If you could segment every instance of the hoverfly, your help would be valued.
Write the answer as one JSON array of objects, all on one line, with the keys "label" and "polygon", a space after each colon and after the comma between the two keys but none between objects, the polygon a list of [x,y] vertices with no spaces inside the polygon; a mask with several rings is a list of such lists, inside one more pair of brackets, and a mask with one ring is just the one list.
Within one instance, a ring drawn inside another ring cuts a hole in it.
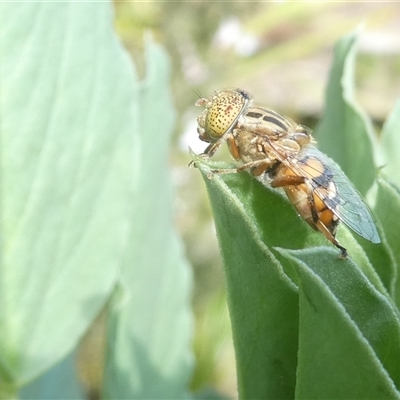
[{"label": "hoverfly", "polygon": [[202,156],[211,157],[223,143],[227,142],[231,155],[243,163],[240,167],[224,170],[214,170],[213,173],[234,173],[247,170],[259,181],[274,188],[283,188],[287,196],[302,218],[314,229],[319,231],[341,251],[341,258],[347,258],[347,250],[336,241],[337,226],[341,220],[359,235],[373,243],[379,243],[380,239],[371,213],[359,194],[335,162],[329,158],[315,147],[315,142],[309,128],[299,125],[275,112],[261,107],[253,106],[253,99],[248,93],[240,89],[227,89],[220,91],[216,91],[208,98],[201,99],[196,102],[196,106],[205,106],[204,111],[197,117],[199,138],[209,144]]}]

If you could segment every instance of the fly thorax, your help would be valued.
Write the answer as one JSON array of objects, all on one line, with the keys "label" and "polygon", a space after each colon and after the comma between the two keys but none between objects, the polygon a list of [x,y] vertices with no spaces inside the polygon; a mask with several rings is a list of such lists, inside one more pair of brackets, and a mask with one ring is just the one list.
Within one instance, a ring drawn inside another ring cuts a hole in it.
[{"label": "fly thorax", "polygon": [[283,148],[286,152],[293,153],[298,153],[301,149],[301,145],[297,142],[295,138],[289,137],[287,138],[282,138],[279,140],[279,144],[281,148]]}]

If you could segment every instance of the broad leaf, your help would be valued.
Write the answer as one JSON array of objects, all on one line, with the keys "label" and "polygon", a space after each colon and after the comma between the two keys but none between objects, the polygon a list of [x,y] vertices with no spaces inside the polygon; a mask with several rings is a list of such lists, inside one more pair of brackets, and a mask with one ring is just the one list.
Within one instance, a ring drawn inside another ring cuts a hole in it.
[{"label": "broad leaf", "polygon": [[[236,176],[224,175],[205,179],[209,193],[226,273],[228,297],[236,355],[238,380],[240,398],[293,398],[295,385],[295,375],[297,352],[298,309],[297,304],[298,299],[296,286],[285,273],[281,264],[261,238],[266,235],[271,237],[279,222],[279,217],[283,207],[287,205],[280,196],[264,188],[248,175],[244,173]],[[303,235],[296,236],[289,232],[290,239],[298,243],[304,240]],[[197,163],[204,175],[210,171],[206,164]],[[263,214],[262,220],[258,221],[262,228],[255,222],[254,212]],[[278,239],[285,230],[285,220],[277,233]],[[261,196],[263,202],[254,206],[254,201],[258,202],[257,196]],[[306,228],[300,224],[298,232]]]},{"label": "broad leaf", "polygon": [[73,352],[36,380],[23,388],[19,394],[19,398],[22,400],[59,400],[82,400],[86,398],[81,384],[77,374],[75,352]]},{"label": "broad leaf", "polygon": [[331,157],[338,163],[349,178],[364,196],[371,186],[376,175],[374,158],[379,158],[373,151],[377,148],[376,137],[370,120],[355,99],[354,88],[357,31],[346,36],[338,42],[335,48],[334,59],[330,74],[326,95],[325,110],[323,118],[316,130],[316,137],[320,149]]},{"label": "broad leaf", "polygon": [[400,355],[400,326],[398,313],[391,301],[376,290],[353,262],[333,258],[333,250],[316,249],[293,251],[281,249],[281,253],[293,261],[299,275],[300,302],[299,347],[296,392],[296,398],[338,398],[399,399],[400,373],[398,362]]},{"label": "broad leaf", "polygon": [[135,145],[130,154],[132,167],[130,185],[133,197],[130,211],[132,227],[129,233],[124,261],[118,276],[118,289],[110,308],[107,357],[104,391],[105,398],[153,399],[158,398],[185,398],[191,372],[192,358],[190,343],[192,324],[190,301],[191,276],[184,260],[182,246],[173,228],[173,193],[168,158],[169,142],[174,120],[174,111],[168,85],[170,66],[166,55],[162,48],[148,41],[146,56],[146,77],[136,88],[136,100],[131,109],[132,139]]},{"label": "broad leaf", "polygon": [[[208,190],[212,206],[227,279],[228,298],[236,353],[240,398],[293,398],[296,381],[297,356],[298,304],[296,284],[299,276],[293,269],[293,264],[275,250],[275,246],[299,249],[327,242],[322,234],[315,232],[297,216],[293,206],[279,193],[262,185],[247,173],[220,175],[209,175],[212,168],[228,168],[223,164],[203,161],[195,158],[195,162],[203,174]],[[369,261],[364,251],[346,228],[341,228],[339,239],[348,249],[350,255],[358,264],[374,285],[374,291],[386,295],[387,291]],[[334,270],[338,262],[346,263],[339,259],[340,250],[329,248],[321,248],[318,253],[326,267]]]},{"label": "broad leaf", "polygon": [[[138,83],[130,60],[113,33],[110,3],[65,2],[56,4],[48,3],[1,4],[1,139],[1,185],[2,247],[0,270],[0,391],[13,396],[16,389],[54,365],[72,349],[105,302],[117,281],[119,289],[113,308],[106,386],[107,395],[116,398],[183,396],[190,373],[191,356],[190,347],[191,318],[189,308],[190,274],[183,258],[181,244],[172,228],[172,194],[167,162],[168,147],[173,118],[170,97],[167,90],[168,68],[163,51],[150,43],[147,78],[144,82]],[[68,392],[60,386],[59,393],[66,396]]]},{"label": "broad leaf", "polygon": [[384,158],[383,161],[383,172],[395,183],[400,187],[400,175],[399,177],[400,163],[399,153],[400,145],[400,137],[399,133],[400,129],[400,98],[396,103],[391,113],[385,122],[382,131],[380,139],[381,139],[381,145]]},{"label": "broad leaf", "polygon": [[384,267],[387,272],[387,280],[390,292],[398,307],[400,306],[400,282],[399,278],[400,258],[400,246],[399,248],[400,238],[399,224],[400,218],[400,193],[399,189],[383,177],[380,177],[377,181],[377,189],[376,202],[374,206],[374,212],[379,220],[383,230],[385,243],[387,241],[392,261],[390,264],[382,265],[385,261],[385,259],[376,260],[376,265]]},{"label": "broad leaf", "polygon": [[0,322],[0,384],[18,387],[35,378],[60,360],[76,346],[77,342],[102,307],[115,284],[117,268],[122,262],[134,222],[132,208],[133,192],[129,184],[132,174],[131,167],[134,153],[132,130],[135,121],[132,113],[134,77],[130,61],[113,33],[111,4],[107,3],[71,2],[58,3],[38,2],[16,3],[0,3],[0,75],[1,195]]}]

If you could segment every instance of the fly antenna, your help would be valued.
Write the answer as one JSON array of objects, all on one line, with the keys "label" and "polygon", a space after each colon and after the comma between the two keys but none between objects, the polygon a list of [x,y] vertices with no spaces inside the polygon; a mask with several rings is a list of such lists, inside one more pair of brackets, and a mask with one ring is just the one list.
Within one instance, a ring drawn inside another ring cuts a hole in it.
[{"label": "fly antenna", "polygon": [[197,95],[198,99],[201,99],[202,97],[199,91],[197,91],[193,89],[193,92]]}]

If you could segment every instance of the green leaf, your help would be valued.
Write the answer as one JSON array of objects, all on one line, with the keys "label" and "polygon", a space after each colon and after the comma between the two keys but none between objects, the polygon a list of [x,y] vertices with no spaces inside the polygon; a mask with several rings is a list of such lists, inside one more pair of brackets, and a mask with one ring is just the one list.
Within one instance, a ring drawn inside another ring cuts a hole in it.
[{"label": "green leaf", "polygon": [[391,113],[384,124],[380,138],[381,146],[384,158],[383,165],[383,172],[395,183],[400,187],[400,175],[399,177],[400,163],[399,153],[400,145],[400,139],[399,135],[400,127],[400,98],[396,103]]},{"label": "green leaf", "polygon": [[69,354],[66,358],[52,368],[36,380],[23,388],[19,394],[19,398],[22,400],[26,399],[27,400],[54,400],[58,399],[67,400],[82,400],[86,398],[82,387],[77,376],[75,352]]},{"label": "green leaf", "polygon": [[[295,385],[295,372],[297,359],[298,301],[296,286],[285,273],[279,261],[263,241],[263,236],[273,237],[275,230],[278,241],[285,231],[285,222],[276,230],[283,207],[288,206],[279,195],[266,189],[247,174],[214,176],[211,180],[206,177],[210,170],[206,164],[195,161],[205,178],[214,215],[216,228],[226,273],[228,298],[236,356],[239,392],[239,397],[251,399],[272,398],[293,398]],[[304,240],[304,236],[288,231],[289,241],[300,243]],[[301,223],[293,229],[298,233],[305,228]],[[262,220],[258,220],[254,213],[263,214]],[[263,200],[260,205],[259,198]]]},{"label": "green leaf", "polygon": [[[356,258],[352,257],[355,262],[360,266],[367,275],[371,282],[375,285],[377,289],[389,295],[389,294],[393,296],[394,292],[394,281],[396,274],[396,268],[392,252],[387,243],[381,231],[381,244],[376,244],[372,243],[354,234],[354,236],[359,244],[367,259],[371,269],[367,270],[362,266],[365,264]],[[373,270],[373,274],[369,273]]]},{"label": "green leaf", "polygon": [[[399,273],[400,261],[400,246],[399,248],[400,238],[399,224],[400,218],[400,192],[398,188],[387,180],[382,176],[380,176],[377,181],[377,187],[376,202],[373,209],[375,214],[378,218],[383,231],[383,237],[388,246],[391,257],[391,264],[386,265],[389,286],[391,295],[399,308],[400,305],[400,279],[398,275]],[[385,260],[377,260],[378,267]]]},{"label": "green leaf", "polygon": [[390,300],[377,291],[360,270],[352,261],[335,259],[333,251],[318,248],[294,251],[281,249],[281,253],[293,261],[299,275],[300,314],[299,327],[299,346],[296,393],[296,398],[332,398],[399,399],[400,375],[399,363],[400,355],[400,327],[397,310]]},{"label": "green leaf", "polygon": [[0,56],[1,64],[0,75],[1,195],[0,324],[0,385],[18,387],[34,379],[59,361],[72,350],[105,303],[115,283],[117,268],[122,262],[134,222],[132,207],[134,194],[130,184],[135,151],[132,138],[132,127],[135,122],[132,112],[134,77],[130,61],[114,34],[112,26],[112,11],[110,3],[70,2],[55,3],[43,2],[9,3],[0,4]]},{"label": "green leaf", "polygon": [[[388,253],[387,247],[384,243],[376,244],[372,243],[353,233],[342,225],[339,229],[337,237],[340,242],[345,244],[345,246],[348,250],[349,258],[360,268],[377,290],[386,295],[389,296],[390,290],[389,275],[392,271],[390,265],[382,265],[382,263],[391,259]],[[380,255],[382,258],[378,264],[378,268],[374,263]]]},{"label": "green leaf", "polygon": [[131,212],[133,225],[128,238],[125,258],[118,277],[118,291],[114,297],[110,309],[111,314],[108,325],[107,365],[104,380],[104,398],[150,399],[159,398],[185,398],[192,367],[192,353],[190,349],[192,322],[190,302],[191,275],[183,256],[182,246],[173,228],[173,194],[168,159],[169,142],[174,119],[171,96],[168,87],[170,65],[164,50],[148,40],[146,56],[147,70],[145,80],[140,83],[131,113],[135,146],[131,154],[132,172],[131,189],[133,193]]},{"label": "green leaf", "polygon": [[[282,251],[277,251],[275,246],[297,249],[328,243],[321,233],[315,232],[302,220],[298,217],[292,205],[279,193],[275,190],[265,187],[247,173],[233,174],[211,174],[212,169],[229,169],[229,165],[207,161],[195,157],[195,164],[201,170],[206,183],[213,211],[217,233],[225,268],[229,305],[237,363],[239,394],[240,398],[293,398],[297,380],[296,376],[298,339],[298,303],[297,290],[298,274],[294,265]],[[342,226],[339,231],[339,241],[348,248],[349,253],[374,286],[373,291],[384,297],[387,292],[378,275],[373,268],[360,244],[355,240],[349,230]],[[327,269],[334,271],[338,263],[347,264],[339,258],[340,251],[331,247],[319,248],[318,255]]]},{"label": "green leaf", "polygon": [[354,73],[356,57],[356,42],[358,33],[354,32],[341,39],[335,47],[334,59],[330,74],[329,81],[326,93],[325,110],[323,118],[316,130],[315,135],[321,150],[333,158],[341,167],[344,172],[355,185],[364,196],[371,186],[376,175],[374,158],[378,162],[378,154],[373,153],[377,147],[376,138],[371,121],[367,115],[357,102],[354,93]]}]

